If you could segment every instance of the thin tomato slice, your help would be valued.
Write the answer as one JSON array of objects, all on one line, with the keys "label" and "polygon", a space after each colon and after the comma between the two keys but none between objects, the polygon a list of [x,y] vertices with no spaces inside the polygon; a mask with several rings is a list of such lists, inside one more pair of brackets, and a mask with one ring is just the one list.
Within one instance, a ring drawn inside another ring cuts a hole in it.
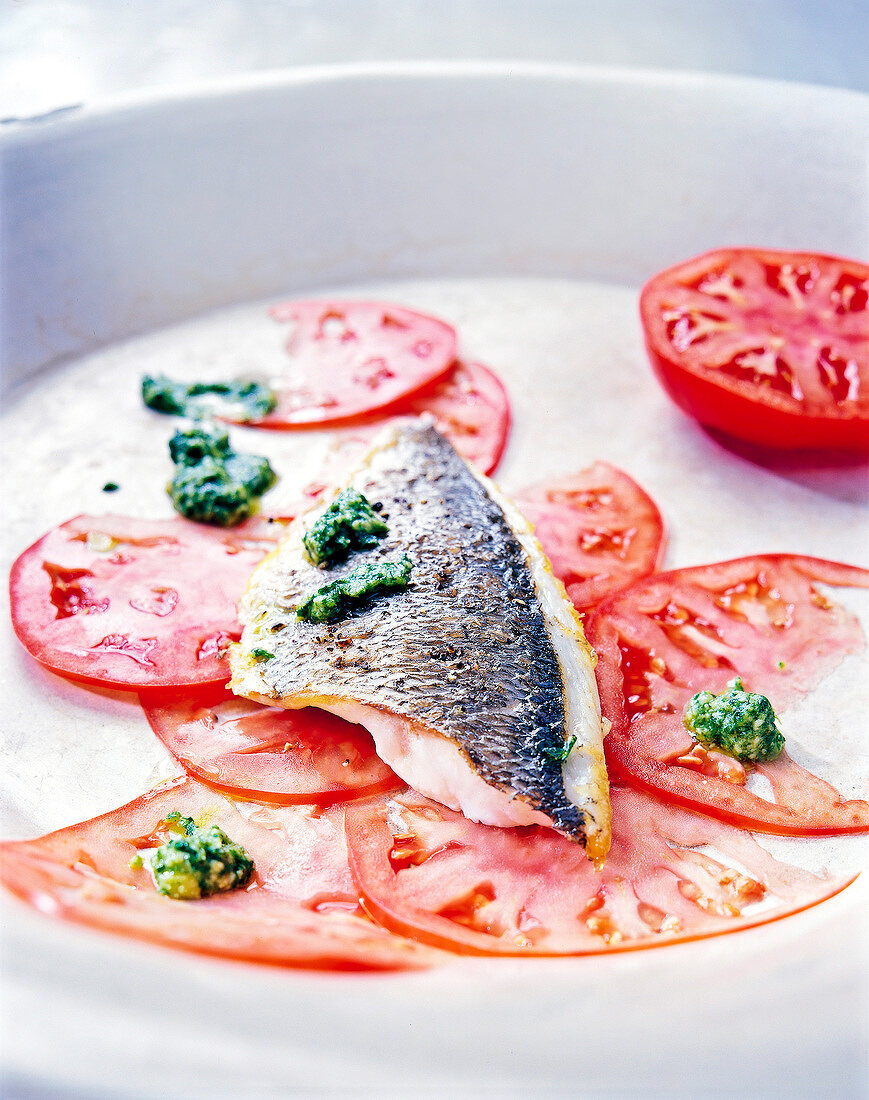
[{"label": "thin tomato slice", "polygon": [[309,802],[331,803],[400,786],[400,781],[377,755],[370,734],[360,726],[314,708],[296,710],[268,707],[235,696],[221,687],[194,700],[184,693],[149,694],[141,699],[147,719],[160,739],[187,771],[215,788],[284,803]]},{"label": "thin tomato slice", "polygon": [[343,471],[362,459],[368,451],[377,435],[393,417],[419,416],[428,414],[435,417],[436,427],[450,441],[461,456],[486,474],[491,474],[500,462],[509,434],[512,418],[509,399],[504,387],[493,371],[479,364],[459,362],[444,378],[409,398],[366,418],[361,418],[337,434],[330,470]]},{"label": "thin tomato slice", "polygon": [[782,448],[812,447],[869,450],[869,264],[821,254],[738,248],[709,252],[655,275],[641,291],[640,308],[648,354],[658,377],[675,403],[702,423],[748,442]]},{"label": "thin tomato slice", "polygon": [[418,415],[429,413],[435,416],[437,429],[449,439],[460,455],[487,475],[495,471],[503,454],[509,434],[512,419],[509,398],[501,381],[490,369],[478,363],[458,362],[442,380],[409,398],[392,412],[403,415]]},{"label": "thin tomato slice", "polygon": [[624,472],[606,462],[598,462],[577,473],[536,484],[513,495],[515,503],[532,524],[557,577],[564,583],[570,598],[579,612],[586,612],[615,591],[655,571],[663,555],[665,542],[664,525],[658,508],[645,491]]},{"label": "thin tomato slice", "polygon": [[367,910],[385,927],[428,944],[467,954],[520,955],[576,955],[654,947],[739,930],[786,916],[831,897],[851,880],[822,878],[773,859],[749,834],[663,802],[637,790],[613,788],[613,843],[603,870],[597,873],[578,845],[542,826],[501,829],[475,823],[412,792],[347,805],[346,824],[351,869]]},{"label": "thin tomato slice", "polygon": [[[34,840],[5,842],[0,847],[0,879],[5,887],[43,913],[171,947],[251,961],[311,968],[358,969],[392,969],[430,965],[438,956],[375,926],[362,912],[348,868],[340,811],[268,806],[247,802],[237,804],[192,779],[176,779],[105,815]],[[148,851],[166,841],[164,818],[175,809],[203,824],[217,824],[254,859],[255,874],[247,887],[195,901],[176,900],[157,894],[148,867]],[[131,870],[130,860],[141,855],[144,867]]]},{"label": "thin tomato slice", "polygon": [[274,307],[269,311],[274,320],[293,326],[287,344],[288,362],[284,377],[273,381],[279,398],[276,409],[265,417],[246,423],[276,429],[335,423],[363,415],[398,401],[445,374],[457,358],[457,337],[453,328],[441,320],[401,306],[372,301],[310,300],[292,301]]},{"label": "thin tomato slice", "polygon": [[[856,616],[828,599],[818,585],[869,587],[869,570],[795,555],[766,555],[662,573],[636,583],[600,605],[586,622],[586,634],[598,653],[597,676],[603,712],[613,725],[605,744],[610,773],[719,818],[757,830],[788,835],[834,834],[869,830],[869,801],[844,799],[834,787],[796,763],[787,754],[754,770],[771,784],[774,802],[750,790],[750,772],[735,760],[696,745],[681,721],[685,703],[698,690],[722,691],[739,674],[748,689],[767,695],[779,715],[809,692],[849,654],[860,652],[866,644]],[[805,747],[819,762],[836,760],[839,750],[819,727],[816,742]]]},{"label": "thin tomato slice", "polygon": [[182,520],[152,521],[109,515],[79,516],[51,530],[18,558],[10,574],[12,621],[17,635],[32,656],[53,671],[83,681],[132,690],[226,681],[230,675],[224,651],[240,634],[235,607],[253,568],[285,530],[282,524],[256,519],[228,531],[208,528]]}]

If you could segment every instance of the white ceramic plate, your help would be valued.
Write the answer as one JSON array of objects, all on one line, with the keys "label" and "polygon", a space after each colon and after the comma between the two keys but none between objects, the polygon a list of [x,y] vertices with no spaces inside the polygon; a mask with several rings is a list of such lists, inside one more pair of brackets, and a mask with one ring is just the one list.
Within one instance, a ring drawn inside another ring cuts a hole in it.
[{"label": "white ceramic plate", "polygon": [[[789,460],[764,468],[715,441],[669,406],[648,374],[635,317],[636,288],[653,271],[710,247],[747,243],[866,255],[868,106],[859,95],[769,83],[527,66],[427,65],[283,75],[15,126],[5,138],[3,253],[10,279],[3,297],[6,517],[5,564],[46,527],[79,511],[126,510],[163,515],[165,429],[139,408],[134,389],[143,370],[224,372],[266,361],[280,350],[262,301],[352,288],[437,312],[457,324],[467,356],[491,362],[512,390],[517,425],[498,479],[508,488],[603,457],[631,471],[657,498],[672,528],[671,566],[761,551],[788,550],[860,562],[867,531],[854,469]],[[199,959],[56,924],[4,902],[4,985],[8,1095],[206,1096],[368,1091],[372,1094],[689,1094],[856,1093],[865,1075],[866,888],[862,881],[822,906],[769,927],[661,951],[562,961],[469,960],[430,974],[382,977],[295,973]],[[6,631],[2,646],[6,722],[1,806],[6,834],[32,833],[82,819],[134,796],[172,769],[134,708],[121,699],[69,685],[33,666]],[[267,443],[289,487],[317,457],[318,436]],[[808,860],[857,859],[855,848],[816,846]],[[99,490],[109,478],[123,487],[109,500]]]}]

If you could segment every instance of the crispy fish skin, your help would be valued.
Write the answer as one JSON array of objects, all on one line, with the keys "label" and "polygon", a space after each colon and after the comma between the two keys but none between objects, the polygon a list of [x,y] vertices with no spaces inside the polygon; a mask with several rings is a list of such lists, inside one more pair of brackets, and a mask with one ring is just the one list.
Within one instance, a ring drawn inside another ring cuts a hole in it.
[{"label": "crispy fish skin", "polygon": [[[593,658],[576,615],[525,520],[485,477],[472,471],[435,429],[423,421],[406,421],[388,432],[349,484],[380,504],[390,529],[377,548],[326,571],[312,566],[302,554],[301,535],[316,520],[316,510],[301,518],[278,549],[256,569],[241,609],[245,633],[231,655],[234,692],[286,707],[317,705],[338,711],[358,703],[407,720],[413,728],[448,738],[484,782],[537,812],[525,820],[545,820],[585,845],[591,858],[600,863],[609,845],[609,803],[599,707],[593,676]],[[343,620],[321,624],[298,621],[293,610],[316,588],[349,572],[358,561],[394,560],[404,552],[414,561],[408,589],[373,599]],[[273,652],[271,660],[256,660],[253,650]],[[563,763],[564,746],[575,736],[576,742]]]}]

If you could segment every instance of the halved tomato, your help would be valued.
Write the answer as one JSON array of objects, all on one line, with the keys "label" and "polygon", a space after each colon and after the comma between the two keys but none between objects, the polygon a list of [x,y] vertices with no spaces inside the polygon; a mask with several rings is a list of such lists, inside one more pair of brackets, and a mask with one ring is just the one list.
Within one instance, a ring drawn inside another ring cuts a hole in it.
[{"label": "halved tomato", "polygon": [[[192,779],[174,779],[112,812],[37,839],[0,843],[0,879],[5,887],[43,913],[171,947],[263,963],[334,969],[391,969],[432,965],[438,955],[376,927],[361,910],[348,866],[340,811],[234,802]],[[158,894],[147,866],[147,852],[166,841],[165,818],[173,810],[204,824],[216,824],[247,851],[256,867],[247,887],[197,900],[178,900]],[[145,865],[135,870],[129,864],[139,854]]]},{"label": "halved tomato", "polygon": [[704,424],[751,443],[783,448],[816,447],[864,451],[869,449],[869,264],[827,255],[732,247],[707,253],[656,274],[643,288],[639,302],[647,350],[658,377],[677,406]]},{"label": "halved tomato", "polygon": [[131,690],[221,682],[230,677],[225,650],[241,634],[235,608],[253,568],[284,532],[284,525],[256,518],[229,531],[206,527],[180,519],[154,521],[109,515],[79,516],[49,531],[14,562],[10,576],[12,621],[17,636],[34,658],[50,669],[77,680]]},{"label": "halved tomato", "polygon": [[269,707],[237,697],[221,687],[192,700],[187,693],[150,693],[140,699],[147,718],[158,737],[188,772],[214,787],[254,797],[260,796],[282,803],[307,802],[331,803],[400,786],[401,782],[376,754],[371,736],[362,727],[315,708],[297,710]]},{"label": "halved tomato", "polygon": [[350,866],[366,909],[388,929],[432,945],[467,954],[518,955],[577,955],[654,947],[734,931],[777,919],[825,900],[852,880],[822,878],[775,860],[748,834],[629,788],[613,788],[613,843],[603,871],[596,871],[579,845],[540,825],[507,830],[478,824],[413,792],[348,804],[345,813]]},{"label": "halved tomato", "polygon": [[[869,801],[845,799],[829,784],[784,755],[755,769],[772,786],[774,802],[749,789],[749,771],[736,760],[697,746],[681,721],[686,700],[701,689],[719,693],[739,674],[748,689],[768,696],[778,714],[810,691],[849,654],[862,651],[866,643],[857,617],[828,599],[818,584],[869,588],[869,570],[795,555],[766,555],[672,571],[643,579],[602,603],[586,620],[586,633],[598,656],[596,672],[603,713],[613,724],[605,745],[610,774],[722,819],[760,831],[791,835],[834,834],[869,830]],[[838,753],[824,726],[817,729],[817,741],[804,747],[821,763]]]},{"label": "halved tomato", "polygon": [[293,325],[286,347],[289,356],[284,377],[273,381],[278,397],[277,407],[265,417],[246,424],[278,429],[335,423],[363,415],[390,404],[435,381],[449,370],[457,358],[457,338],[454,329],[443,321],[405,307],[373,301],[309,300],[287,302],[272,308],[269,313],[276,321]]},{"label": "halved tomato", "polygon": [[557,577],[564,583],[570,598],[579,611],[586,612],[617,589],[655,571],[663,555],[665,539],[663,520],[655,503],[626,473],[605,462],[599,462],[577,473],[536,484],[513,495],[513,500],[531,522]]}]

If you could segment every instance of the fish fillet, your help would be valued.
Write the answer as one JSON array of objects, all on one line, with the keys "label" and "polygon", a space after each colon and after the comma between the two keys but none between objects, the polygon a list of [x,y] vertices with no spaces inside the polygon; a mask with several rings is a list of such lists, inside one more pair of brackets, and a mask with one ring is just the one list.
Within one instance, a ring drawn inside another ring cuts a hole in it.
[{"label": "fish fillet", "polygon": [[[500,826],[548,824],[583,844],[592,861],[600,865],[609,847],[611,819],[600,710],[594,675],[594,654],[586,642],[579,619],[526,520],[487,478],[470,468],[428,421],[404,420],[388,429],[347,484],[380,505],[390,530],[375,549],[358,552],[333,569],[315,568],[304,555],[302,537],[326,506],[311,511],[294,522],[282,544],[255,569],[240,610],[245,631],[231,655],[233,692],[268,704],[294,708],[316,706],[368,728],[379,754],[410,786],[477,821]],[[375,596],[344,618],[326,624],[300,621],[295,608],[325,583],[346,575],[355,564],[395,559],[403,553],[414,563],[408,589]]]}]

